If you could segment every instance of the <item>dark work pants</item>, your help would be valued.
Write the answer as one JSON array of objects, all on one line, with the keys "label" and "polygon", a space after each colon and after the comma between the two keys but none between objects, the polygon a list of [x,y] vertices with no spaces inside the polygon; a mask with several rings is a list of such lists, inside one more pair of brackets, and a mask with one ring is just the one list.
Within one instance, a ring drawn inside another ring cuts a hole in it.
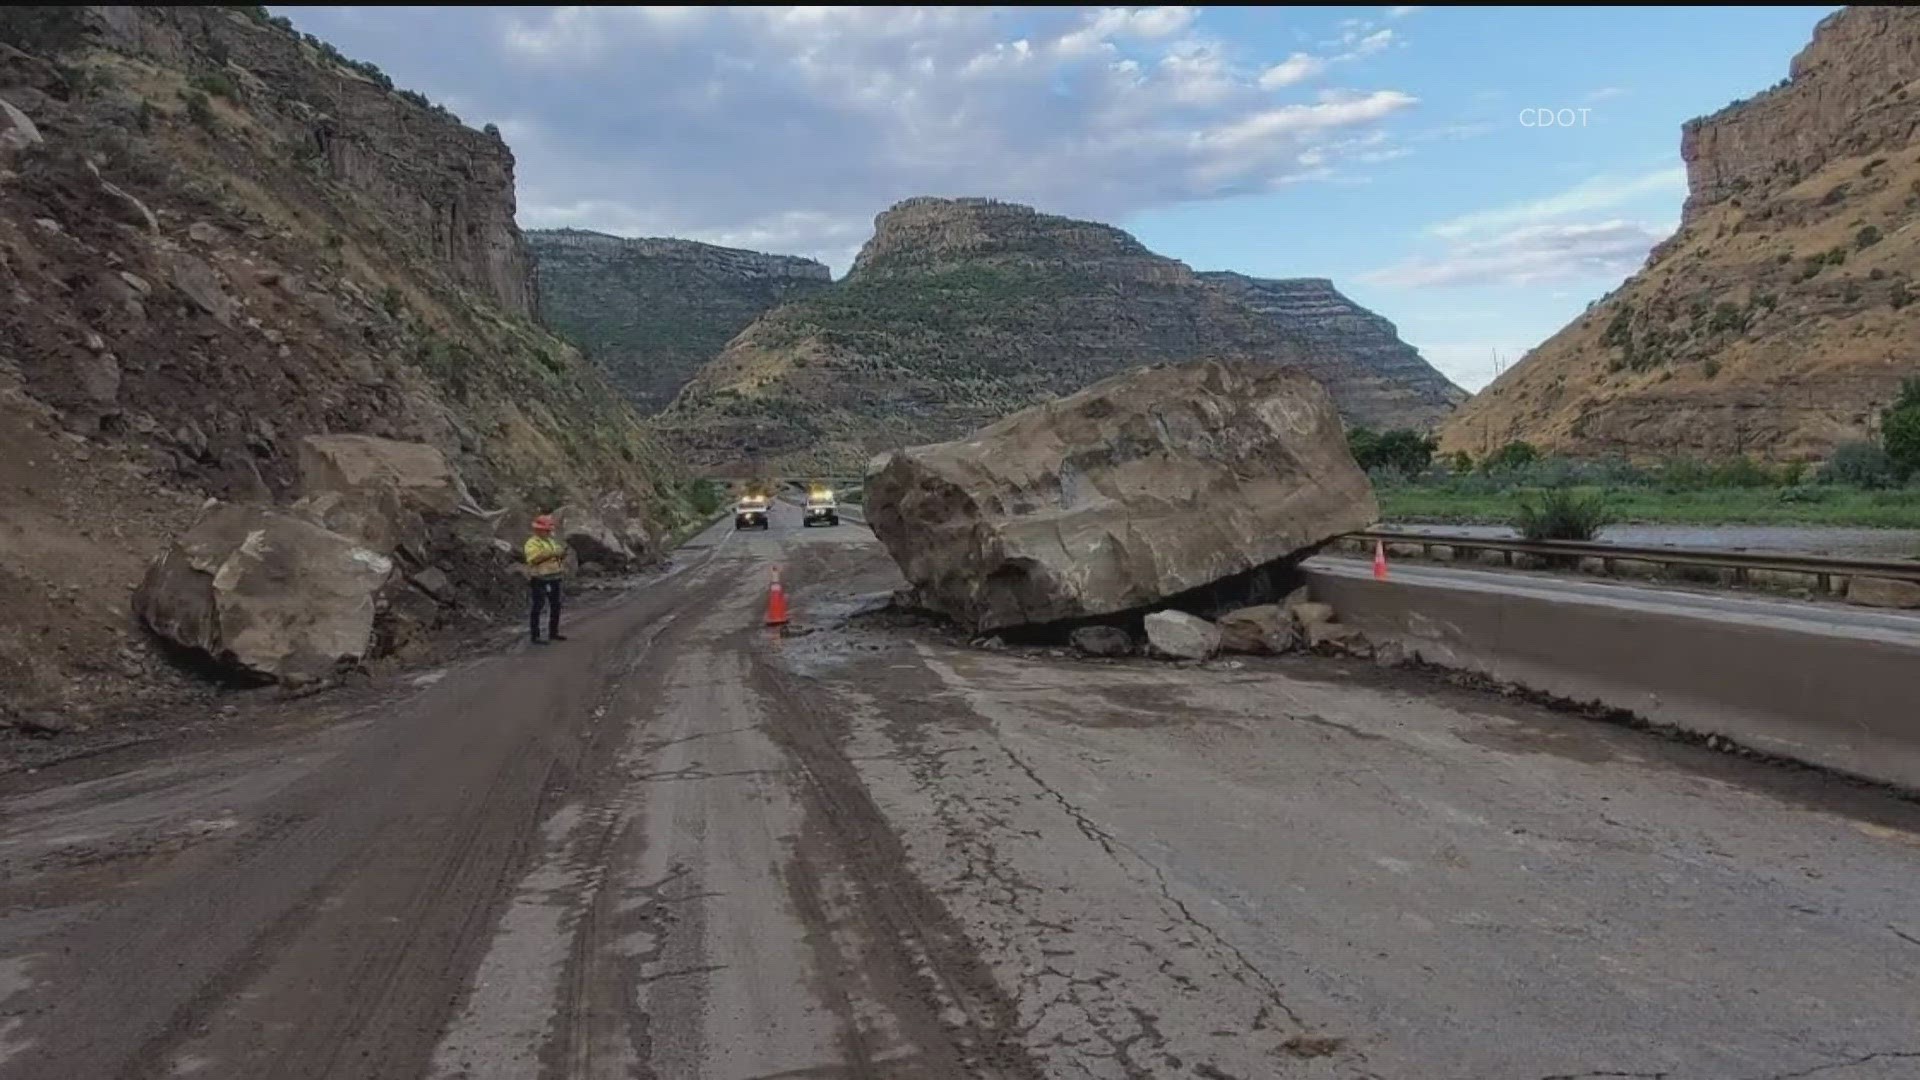
[{"label": "dark work pants", "polygon": [[541,635],[541,617],[543,606],[549,610],[548,637],[558,636],[561,615],[562,597],[561,579],[557,578],[535,578],[530,580],[530,628],[532,637],[537,640]]}]

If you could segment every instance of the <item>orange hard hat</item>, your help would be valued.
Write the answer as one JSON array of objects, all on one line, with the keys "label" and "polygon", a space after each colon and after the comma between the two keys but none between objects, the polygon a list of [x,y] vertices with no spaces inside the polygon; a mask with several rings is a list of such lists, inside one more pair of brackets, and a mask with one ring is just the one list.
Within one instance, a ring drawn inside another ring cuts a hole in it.
[{"label": "orange hard hat", "polygon": [[555,525],[554,519],[548,515],[541,515],[534,518],[532,524],[532,528],[537,532],[550,532],[554,529]]}]

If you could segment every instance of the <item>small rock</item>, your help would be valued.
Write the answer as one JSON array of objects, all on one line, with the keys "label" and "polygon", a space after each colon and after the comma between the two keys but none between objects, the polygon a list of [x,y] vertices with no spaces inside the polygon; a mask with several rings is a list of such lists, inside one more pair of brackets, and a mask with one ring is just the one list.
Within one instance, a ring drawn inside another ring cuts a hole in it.
[{"label": "small rock", "polygon": [[73,722],[57,715],[40,713],[18,716],[11,720],[12,725],[23,734],[37,738],[49,738],[75,731],[77,727]]},{"label": "small rock", "polygon": [[1324,655],[1343,655],[1363,657],[1372,655],[1372,645],[1357,628],[1330,622],[1318,622],[1307,625],[1305,636],[1309,648]]},{"label": "small rock", "polygon": [[119,271],[119,277],[138,293],[142,295],[150,295],[153,286],[143,278],[129,271]]},{"label": "small rock", "polygon": [[1076,628],[1069,636],[1070,643],[1079,651],[1090,656],[1112,657],[1132,655],[1136,645],[1128,632],[1116,627],[1095,625]]},{"label": "small rock", "polygon": [[1304,631],[1316,625],[1332,622],[1335,614],[1333,608],[1325,603],[1303,601],[1290,604],[1288,610],[1294,621]]},{"label": "small rock", "polygon": [[62,227],[60,223],[50,218],[43,217],[34,219],[36,225],[45,230],[57,234],[63,231]]},{"label": "small rock", "polygon": [[195,221],[188,229],[188,236],[196,242],[212,246],[219,243],[224,239],[225,234],[223,230],[209,221]]},{"label": "small rock", "polygon": [[24,148],[42,144],[44,139],[29,117],[10,102],[0,98],[0,155],[8,156]]},{"label": "small rock", "polygon": [[1374,659],[1383,666],[1392,667],[1401,667],[1412,663],[1415,658],[1411,650],[1398,640],[1390,640],[1375,646]]},{"label": "small rock", "polygon": [[1183,612],[1169,610],[1149,614],[1144,620],[1149,652],[1156,656],[1184,660],[1206,660],[1220,649],[1221,633],[1219,628],[1206,620]]},{"label": "small rock", "polygon": [[410,576],[410,582],[428,596],[444,604],[451,604],[456,598],[455,589],[447,574],[435,567],[430,567]]},{"label": "small rock", "polygon": [[1278,655],[1292,650],[1298,645],[1299,637],[1292,619],[1278,604],[1241,608],[1220,618],[1223,651],[1255,654]]}]

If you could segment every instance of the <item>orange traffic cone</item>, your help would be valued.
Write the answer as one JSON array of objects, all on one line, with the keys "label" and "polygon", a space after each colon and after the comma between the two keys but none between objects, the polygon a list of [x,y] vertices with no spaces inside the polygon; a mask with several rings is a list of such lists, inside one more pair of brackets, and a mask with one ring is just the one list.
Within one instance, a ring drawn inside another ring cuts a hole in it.
[{"label": "orange traffic cone", "polygon": [[1388,579],[1388,567],[1383,542],[1376,538],[1376,547],[1373,560],[1372,575],[1375,580],[1384,581]]},{"label": "orange traffic cone", "polygon": [[788,614],[786,597],[776,567],[770,589],[765,623],[770,626],[785,626],[788,622]]}]

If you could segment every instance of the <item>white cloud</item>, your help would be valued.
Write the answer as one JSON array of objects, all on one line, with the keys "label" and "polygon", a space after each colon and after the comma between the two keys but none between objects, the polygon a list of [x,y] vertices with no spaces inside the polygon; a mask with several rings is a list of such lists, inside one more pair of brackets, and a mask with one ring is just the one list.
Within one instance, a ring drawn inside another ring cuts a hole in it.
[{"label": "white cloud", "polygon": [[1291,86],[1315,77],[1327,69],[1329,61],[1301,52],[1295,52],[1285,60],[1267,69],[1260,77],[1259,84],[1263,89],[1277,89]]},{"label": "white cloud", "polygon": [[1457,244],[1441,257],[1418,258],[1358,276],[1366,284],[1415,288],[1472,285],[1526,286],[1546,282],[1605,276],[1623,277],[1640,268],[1649,250],[1669,233],[1640,222],[1615,219],[1595,224],[1544,224],[1524,226],[1481,240]]},{"label": "white cloud", "polygon": [[469,124],[500,123],[515,153],[522,222],[742,243],[827,259],[839,268],[885,206],[912,195],[985,195],[1026,202],[1050,211],[1111,221],[1145,208],[1271,190],[1381,158],[1393,146],[1365,136],[1416,103],[1407,92],[1375,87],[1329,90],[1303,102],[1282,96],[1383,33],[1361,19],[1341,56],[1262,56],[1207,34],[1196,8],[1152,7],[1081,10],[939,7],[458,9],[397,6],[342,14],[297,8],[293,17],[349,54],[376,61],[402,85],[439,88]]},{"label": "white cloud", "polygon": [[1460,238],[1471,234],[1518,227],[1608,209],[1639,199],[1651,197],[1671,197],[1676,200],[1686,192],[1686,174],[1683,166],[1629,177],[1598,177],[1546,198],[1512,206],[1470,213],[1444,221],[1431,230],[1435,235],[1448,238]]},{"label": "white cloud", "polygon": [[1388,9],[1387,17],[1391,19],[1399,19],[1426,9],[1420,6],[1393,6]]},{"label": "white cloud", "polygon": [[1623,96],[1628,93],[1624,88],[1608,86],[1595,89],[1583,95],[1583,100],[1589,103],[1603,101]]},{"label": "white cloud", "polygon": [[1366,35],[1354,43],[1354,52],[1358,55],[1368,55],[1385,49],[1393,42],[1395,35],[1391,29],[1382,29]]}]

